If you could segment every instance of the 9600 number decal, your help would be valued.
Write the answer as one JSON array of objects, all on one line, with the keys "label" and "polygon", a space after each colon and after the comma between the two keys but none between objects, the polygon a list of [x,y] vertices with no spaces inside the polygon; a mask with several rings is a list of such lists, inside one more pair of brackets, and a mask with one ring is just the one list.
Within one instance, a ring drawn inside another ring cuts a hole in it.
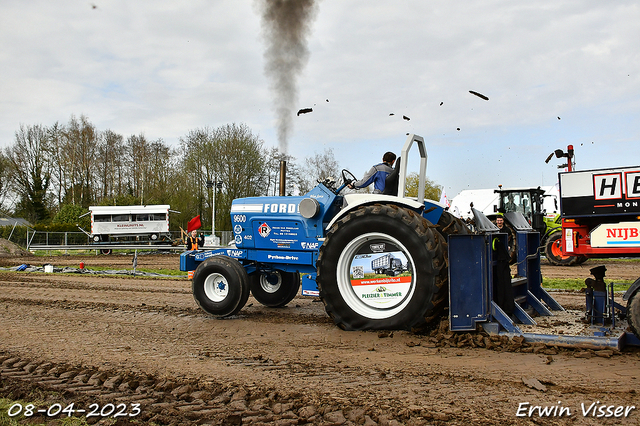
[{"label": "9600 number decal", "polygon": [[28,404],[24,406],[19,403],[15,403],[9,409],[7,413],[8,417],[14,417],[22,414],[23,416],[28,417],[40,414],[49,417],[55,417],[61,415],[65,415],[69,417],[76,415],[90,417],[135,417],[141,413],[140,404],[136,403],[126,404],[115,404],[109,403],[102,405],[96,403],[89,405],[88,409],[76,408],[74,402],[64,407],[59,403],[55,403],[45,408],[39,408],[33,404]]}]

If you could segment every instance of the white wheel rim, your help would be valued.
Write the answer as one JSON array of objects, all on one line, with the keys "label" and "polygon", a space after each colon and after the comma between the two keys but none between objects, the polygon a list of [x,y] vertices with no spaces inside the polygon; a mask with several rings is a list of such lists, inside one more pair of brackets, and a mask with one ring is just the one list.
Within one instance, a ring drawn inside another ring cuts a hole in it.
[{"label": "white wheel rim", "polygon": [[[338,288],[344,300],[351,309],[361,316],[372,319],[384,319],[389,318],[404,310],[410,302],[415,291],[415,262],[406,248],[400,241],[386,234],[380,233],[367,233],[359,236],[348,244],[342,252],[338,260],[336,275]],[[394,245],[405,258],[408,269],[408,275],[395,278],[375,278],[371,280],[352,280],[351,274],[356,255],[366,243],[380,241]],[[389,296],[377,297],[376,293]],[[388,291],[379,291],[381,287]],[[363,282],[372,284],[364,285]]]},{"label": "white wheel rim", "polygon": [[[260,285],[263,290],[267,293],[273,293],[277,292],[280,288],[282,284],[282,277],[280,272],[276,271],[268,274],[260,274]],[[277,282],[274,284],[270,283],[268,279],[268,275],[273,275],[277,276]]]},{"label": "white wheel rim", "polygon": [[205,294],[211,301],[216,302],[221,302],[227,297],[228,293],[228,283],[226,279],[223,275],[216,273],[212,273],[205,279],[204,286],[204,290]]}]

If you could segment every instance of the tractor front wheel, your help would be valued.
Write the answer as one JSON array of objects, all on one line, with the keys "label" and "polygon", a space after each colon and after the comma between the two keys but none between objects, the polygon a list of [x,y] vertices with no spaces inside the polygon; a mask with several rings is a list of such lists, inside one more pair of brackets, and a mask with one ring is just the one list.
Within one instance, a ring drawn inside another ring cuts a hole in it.
[{"label": "tractor front wheel", "polygon": [[207,313],[220,318],[234,315],[244,307],[249,296],[249,281],[246,271],[239,262],[226,256],[214,256],[201,263],[194,272],[192,287],[194,298],[199,306]]},{"label": "tractor front wheel", "polygon": [[257,272],[249,275],[250,290],[255,299],[261,304],[269,307],[278,308],[284,306],[294,299],[298,292],[301,282],[299,273],[295,272],[288,272],[272,271],[270,272]]},{"label": "tractor front wheel", "polygon": [[[423,328],[442,306],[436,306],[433,299],[447,283],[447,270],[445,264],[444,243],[439,233],[432,230],[434,226],[415,212],[393,205],[374,205],[361,207],[349,213],[330,229],[320,250],[317,265],[317,281],[320,295],[327,313],[340,328],[347,330],[395,329],[418,330]],[[371,264],[385,255],[402,261],[404,271],[397,276],[391,277],[376,273]]]}]

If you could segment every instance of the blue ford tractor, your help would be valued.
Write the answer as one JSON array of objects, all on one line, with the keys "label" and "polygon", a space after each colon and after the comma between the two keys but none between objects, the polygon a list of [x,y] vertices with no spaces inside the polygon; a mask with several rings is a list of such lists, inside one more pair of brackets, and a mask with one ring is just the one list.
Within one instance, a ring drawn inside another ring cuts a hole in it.
[{"label": "blue ford tractor", "polygon": [[[194,298],[203,310],[216,317],[234,316],[242,309],[251,293],[258,302],[269,307],[281,307],[292,301],[302,286],[302,295],[315,295],[322,299],[327,313],[340,328],[347,330],[387,329],[415,330],[423,327],[440,315],[448,302],[447,235],[469,232],[464,223],[446,211],[439,203],[424,199],[427,153],[423,138],[413,134],[408,136],[394,170],[388,177],[384,194],[342,193],[346,186],[356,179],[348,170],[342,170],[342,182],[324,180],[304,196],[254,197],[234,200],[231,207],[231,216],[235,242],[233,246],[207,251],[191,251],[181,254],[181,271],[194,271],[192,283]],[[418,198],[404,197],[409,152],[415,144],[420,157]],[[402,273],[381,276],[373,270],[372,260],[384,255],[401,260],[407,266]]]},{"label": "blue ford tractor", "polygon": [[[384,194],[342,193],[346,186],[356,178],[345,169],[340,184],[328,178],[303,196],[257,197],[237,199],[232,202],[231,216],[235,241],[233,246],[205,251],[187,251],[180,256],[181,271],[193,271],[192,289],[195,300],[204,311],[218,318],[233,316],[244,307],[250,294],[261,304],[275,308],[285,306],[302,290],[302,295],[320,296],[327,313],[340,328],[347,330],[423,330],[448,308],[450,330],[456,332],[476,331],[480,325],[487,333],[522,337],[528,342],[620,349],[625,345],[640,345],[640,312],[631,297],[628,310],[614,302],[613,290],[586,297],[586,311],[570,313],[576,324],[584,324],[585,329],[575,335],[536,332],[539,322],[545,331],[557,323],[556,316],[568,314],[542,287],[540,264],[540,236],[519,211],[506,213],[515,230],[517,245],[515,277],[511,273],[508,234],[502,232],[481,212],[474,209],[474,233],[436,202],[424,199],[427,154],[423,137],[409,134],[393,172],[388,176]],[[420,157],[418,198],[405,197],[408,152],[415,144]],[[639,292],[639,278],[628,293]],[[636,334],[627,330],[628,322]]]}]

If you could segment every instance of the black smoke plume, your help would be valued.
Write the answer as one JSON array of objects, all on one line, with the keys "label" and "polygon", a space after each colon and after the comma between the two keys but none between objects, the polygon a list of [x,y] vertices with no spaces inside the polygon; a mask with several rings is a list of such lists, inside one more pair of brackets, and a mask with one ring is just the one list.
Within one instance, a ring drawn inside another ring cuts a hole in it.
[{"label": "black smoke plume", "polygon": [[288,140],[292,130],[297,100],[297,77],[308,61],[309,53],[306,40],[310,33],[311,24],[316,14],[315,0],[258,0],[261,13],[263,30],[266,40],[265,61],[265,72],[275,94],[275,110],[277,121],[277,132],[280,151],[286,154],[288,146]]}]

